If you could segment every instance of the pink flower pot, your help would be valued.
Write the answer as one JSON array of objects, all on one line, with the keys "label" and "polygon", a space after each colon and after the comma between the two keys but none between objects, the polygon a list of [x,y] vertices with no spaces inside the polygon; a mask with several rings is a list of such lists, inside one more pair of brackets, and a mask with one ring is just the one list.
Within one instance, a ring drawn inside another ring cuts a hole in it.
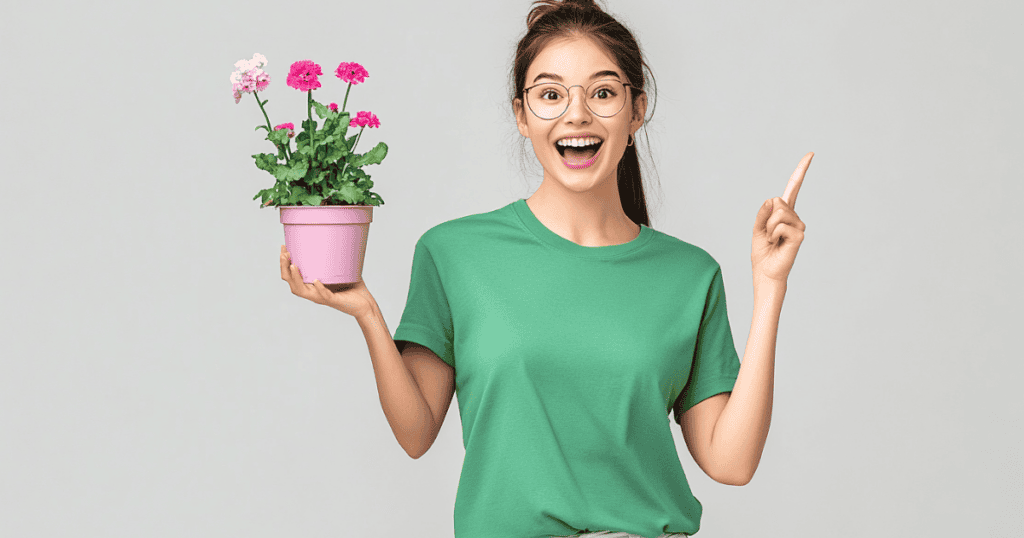
[{"label": "pink flower pot", "polygon": [[325,206],[280,206],[280,222],[284,225],[285,245],[291,256],[291,261],[299,270],[305,283],[312,284],[315,278],[324,284],[354,283],[360,281],[373,206],[367,205],[329,205]]}]

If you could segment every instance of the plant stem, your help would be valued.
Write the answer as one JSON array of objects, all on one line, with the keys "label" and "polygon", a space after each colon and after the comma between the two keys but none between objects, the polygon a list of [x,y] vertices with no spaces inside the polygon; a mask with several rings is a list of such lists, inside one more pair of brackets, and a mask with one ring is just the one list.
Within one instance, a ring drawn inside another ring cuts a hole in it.
[{"label": "plant stem", "polygon": [[361,127],[360,131],[357,135],[352,148],[350,151],[349,156],[346,160],[345,166],[339,175],[342,179],[345,169],[347,168],[349,160],[354,154],[354,150],[357,145],[362,133],[366,126]]},{"label": "plant stem", "polygon": [[313,90],[309,90],[307,94],[308,98],[307,103],[307,107],[310,129],[308,142],[310,146],[310,162],[309,169],[312,170],[313,166],[313,159],[315,146],[313,144],[315,129],[312,118],[312,99],[311,95]]},{"label": "plant stem", "polygon": [[[264,115],[267,122],[268,134],[273,131],[269,118],[266,112],[262,102],[259,100],[257,92],[254,89],[253,94],[256,99],[259,106]],[[286,161],[291,158],[290,150],[286,144],[285,148],[286,156],[289,158]],[[277,144],[274,145],[278,146]]]},{"label": "plant stem", "polygon": [[354,149],[357,147],[359,140],[360,142],[362,132],[365,128],[365,126],[361,128],[359,133],[358,133],[356,138],[353,144],[352,153],[354,153]]},{"label": "plant stem", "polygon": [[256,99],[259,106],[264,115],[267,122],[268,132],[272,132],[273,129],[269,120],[269,118],[260,100],[259,100],[257,92],[254,89],[253,94]]},{"label": "plant stem", "polygon": [[348,87],[346,91],[345,100],[344,98],[342,109],[342,114],[343,112],[344,114],[347,103],[348,96],[352,86],[352,83],[349,83]]}]

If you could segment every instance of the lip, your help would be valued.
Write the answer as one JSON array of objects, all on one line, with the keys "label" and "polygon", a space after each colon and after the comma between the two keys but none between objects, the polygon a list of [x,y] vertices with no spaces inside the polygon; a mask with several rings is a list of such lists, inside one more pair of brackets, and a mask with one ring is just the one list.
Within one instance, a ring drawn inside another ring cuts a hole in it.
[{"label": "lip", "polygon": [[578,170],[587,168],[591,166],[595,163],[601,152],[604,148],[604,145],[602,144],[601,148],[596,152],[594,156],[579,165],[573,165],[569,164],[566,158],[560,156],[561,160],[566,167],[574,170]]}]

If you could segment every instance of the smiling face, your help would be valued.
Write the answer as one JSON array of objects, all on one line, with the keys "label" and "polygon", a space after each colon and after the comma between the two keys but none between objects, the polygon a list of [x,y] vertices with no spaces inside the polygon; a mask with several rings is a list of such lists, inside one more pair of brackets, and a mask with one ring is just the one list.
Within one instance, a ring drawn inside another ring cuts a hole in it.
[{"label": "smiling face", "polygon": [[[527,70],[525,84],[526,88],[545,82],[557,82],[570,89],[570,102],[567,110],[556,119],[541,119],[532,112],[521,94],[515,105],[518,127],[521,134],[531,139],[534,150],[544,170],[544,182],[555,181],[564,188],[579,192],[593,190],[614,189],[614,196],[618,197],[616,178],[617,168],[628,142],[628,136],[640,128],[646,109],[646,99],[644,93],[639,96],[635,116],[631,106],[633,87],[625,87],[625,104],[618,113],[610,117],[602,117],[593,113],[585,104],[584,94],[593,82],[608,79],[629,83],[622,70],[607,51],[589,38],[553,40],[541,51]],[[602,140],[592,164],[572,165],[559,151],[558,140],[585,133]],[[607,98],[608,94],[601,91],[597,86],[594,91],[596,98]],[[545,98],[554,99],[556,95],[548,94]]]}]

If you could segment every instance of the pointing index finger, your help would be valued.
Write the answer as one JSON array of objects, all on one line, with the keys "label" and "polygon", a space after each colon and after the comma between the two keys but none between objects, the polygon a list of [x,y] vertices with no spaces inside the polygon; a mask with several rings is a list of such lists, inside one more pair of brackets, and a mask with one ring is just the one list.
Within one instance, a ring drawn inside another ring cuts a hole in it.
[{"label": "pointing index finger", "polygon": [[795,202],[806,172],[814,155],[813,151],[805,155],[792,175],[788,183],[785,191],[782,197],[791,208],[795,208]]}]

